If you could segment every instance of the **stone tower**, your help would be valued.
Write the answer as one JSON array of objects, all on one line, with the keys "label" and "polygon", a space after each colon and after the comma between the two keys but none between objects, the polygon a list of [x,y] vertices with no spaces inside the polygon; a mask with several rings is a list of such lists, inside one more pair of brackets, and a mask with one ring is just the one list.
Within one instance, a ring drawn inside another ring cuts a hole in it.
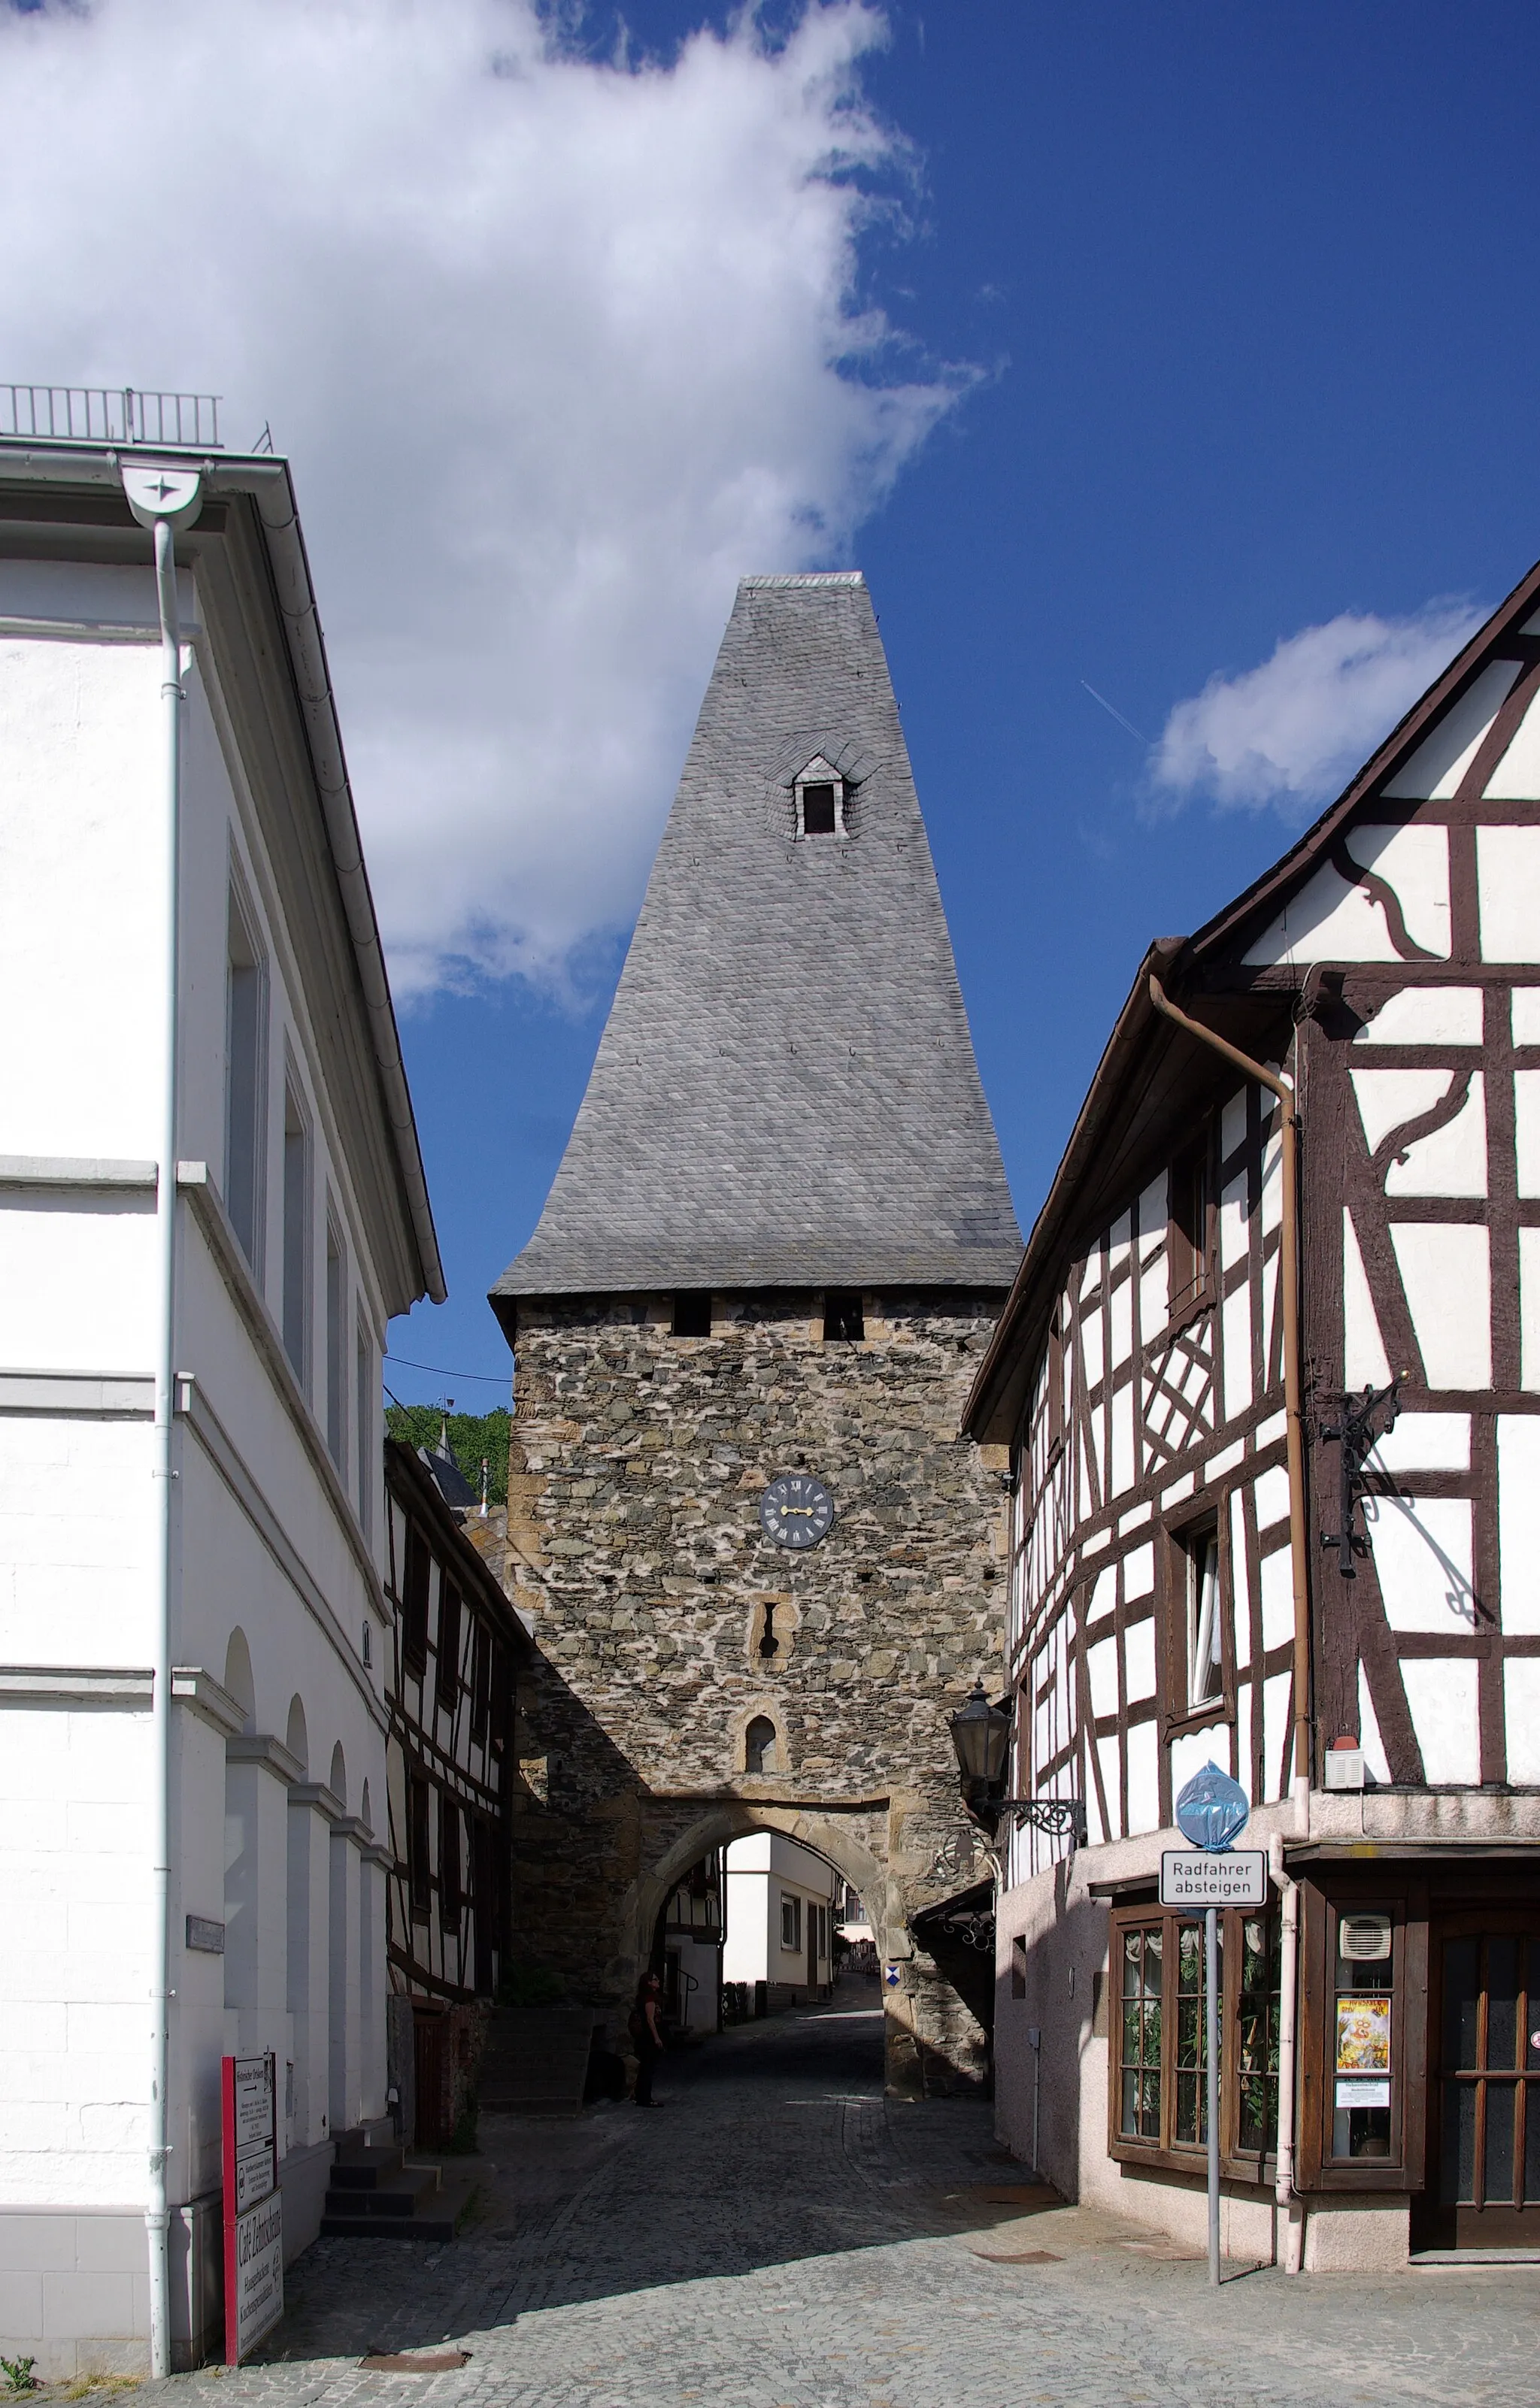
[{"label": "stone tower", "polygon": [[875,617],[860,575],[753,577],[741,583],[583,1105],[539,1226],[491,1297],[517,1359],[505,1582],[533,1627],[547,1669],[522,1708],[514,1892],[523,1944],[594,2000],[626,1999],[669,1887],[706,1852],[748,1828],[778,1828],[823,1850],[860,1893],[889,1968],[889,2071],[897,2087],[945,2086],[980,2070],[981,2032],[910,1922],[969,1878],[945,1713],[998,1664],[1005,1583],[1000,1482],[958,1433],[969,1381],[1020,1256],[1020,1239],[974,1057],[927,838]]}]

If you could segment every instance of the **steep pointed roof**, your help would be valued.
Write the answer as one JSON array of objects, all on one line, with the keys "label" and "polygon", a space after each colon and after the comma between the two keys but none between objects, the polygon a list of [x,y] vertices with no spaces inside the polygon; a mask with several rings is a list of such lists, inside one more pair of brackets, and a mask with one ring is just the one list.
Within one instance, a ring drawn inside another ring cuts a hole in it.
[{"label": "steep pointed roof", "polygon": [[[889,672],[864,579],[850,575],[754,577],[741,582],[583,1102],[538,1227],[492,1296],[793,1286],[1009,1285],[1021,1241],[974,1054]],[[820,760],[844,782],[843,833],[798,837],[798,779]]]}]

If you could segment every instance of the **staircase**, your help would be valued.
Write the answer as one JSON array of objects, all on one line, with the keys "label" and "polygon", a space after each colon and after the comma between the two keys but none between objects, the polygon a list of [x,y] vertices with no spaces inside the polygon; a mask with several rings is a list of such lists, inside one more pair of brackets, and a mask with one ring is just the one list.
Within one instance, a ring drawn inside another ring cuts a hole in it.
[{"label": "staircase", "polygon": [[500,2009],[493,2014],[476,2084],[480,2111],[543,2115],[576,2115],[583,2106],[592,2033],[598,2016],[591,2008]]},{"label": "staircase", "polygon": [[479,2165],[453,2171],[447,2181],[438,2164],[407,2164],[402,2146],[392,2143],[370,2145],[367,2136],[356,2132],[343,2135],[330,2175],[321,2227],[321,2236],[405,2240],[427,2243],[449,2243],[482,2174]]}]

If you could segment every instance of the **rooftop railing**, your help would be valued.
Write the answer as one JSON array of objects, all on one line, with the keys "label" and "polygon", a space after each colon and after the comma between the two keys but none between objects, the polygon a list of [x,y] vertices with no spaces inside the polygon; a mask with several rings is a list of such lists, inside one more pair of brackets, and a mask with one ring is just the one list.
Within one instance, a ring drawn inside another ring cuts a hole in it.
[{"label": "rooftop railing", "polygon": [[217,421],[220,397],[209,394],[0,383],[0,437],[61,442],[101,443],[206,450],[222,448]]}]

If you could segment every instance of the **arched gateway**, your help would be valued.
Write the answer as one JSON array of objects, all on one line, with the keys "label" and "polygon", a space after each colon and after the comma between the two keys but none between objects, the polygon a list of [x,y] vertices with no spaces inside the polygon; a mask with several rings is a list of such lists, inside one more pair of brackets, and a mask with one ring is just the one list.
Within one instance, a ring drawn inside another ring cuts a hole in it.
[{"label": "arched gateway", "polygon": [[517,1945],[619,2012],[671,1880],[724,1837],[768,1827],[808,1841],[860,1891],[889,1969],[889,2078],[904,2089],[974,2078],[982,2066],[980,2028],[913,1934],[913,1917],[963,1885],[940,1868],[961,1820],[944,1713],[999,1661],[1002,1497],[994,1463],[958,1435],[967,1389],[1020,1252],[882,646],[861,578],[751,578],[741,586],[583,1103],[538,1229],[492,1296],[517,1361],[504,1579],[541,1651],[536,1684],[520,1697],[513,1883]]}]

